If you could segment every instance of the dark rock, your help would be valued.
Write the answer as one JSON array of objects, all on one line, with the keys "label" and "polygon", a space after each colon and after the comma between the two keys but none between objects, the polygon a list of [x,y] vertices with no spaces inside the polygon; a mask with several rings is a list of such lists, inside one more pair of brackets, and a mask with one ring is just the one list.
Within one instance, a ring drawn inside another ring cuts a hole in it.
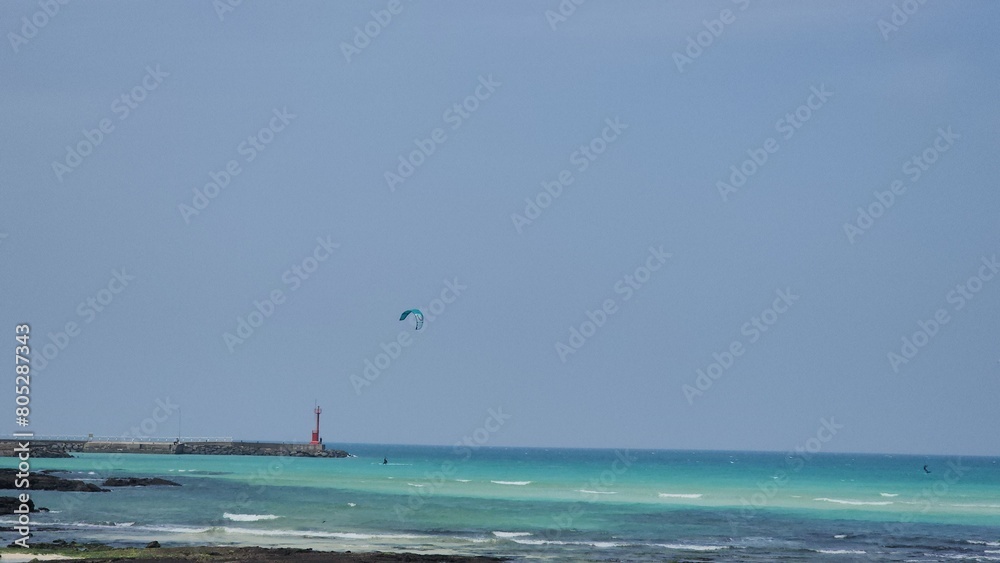
[{"label": "dark rock", "polygon": [[107,478],[102,484],[102,486],[109,487],[144,486],[182,486],[178,483],[160,478],[139,478],[130,477],[126,478]]},{"label": "dark rock", "polygon": [[161,547],[158,541],[153,541],[148,543],[145,547],[148,548],[159,548]]},{"label": "dark rock", "polygon": [[36,458],[72,458],[73,456],[63,450],[41,447],[33,447],[31,451],[31,457]]},{"label": "dark rock", "polygon": [[[0,499],[0,514],[11,514],[22,504],[17,497],[12,497],[2,496]],[[29,512],[47,512],[50,510],[46,508],[40,508],[36,509],[34,502],[30,499],[25,503],[23,503],[28,505]]]},{"label": "dark rock", "polygon": [[[91,483],[86,483],[78,480],[66,479],[45,474],[35,473],[28,477],[30,484],[29,490],[44,490],[63,491],[86,492],[108,492],[108,489],[103,489]],[[15,489],[15,483],[18,479],[17,475],[18,469],[0,469],[0,489]]]}]

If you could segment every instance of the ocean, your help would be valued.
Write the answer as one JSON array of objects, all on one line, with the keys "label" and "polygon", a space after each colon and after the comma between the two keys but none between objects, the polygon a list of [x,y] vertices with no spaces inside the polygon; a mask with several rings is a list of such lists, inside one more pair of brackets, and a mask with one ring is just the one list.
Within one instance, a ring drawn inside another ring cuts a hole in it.
[{"label": "ocean", "polygon": [[[130,487],[106,493],[31,492],[32,500],[52,511],[33,515],[34,543],[61,539],[135,546],[157,539],[163,545],[245,545],[311,547],[319,550],[388,551],[498,555],[521,561],[1000,561],[1000,458],[839,454],[520,448],[462,448],[359,444],[336,445],[356,456],[344,459],[220,456],[79,454],[73,459],[32,459],[32,470],[63,469],[59,476],[97,482],[109,476],[163,477],[181,483],[181,487]],[[0,467],[15,467],[15,459],[3,458]],[[4,515],[5,527],[14,520]]]}]

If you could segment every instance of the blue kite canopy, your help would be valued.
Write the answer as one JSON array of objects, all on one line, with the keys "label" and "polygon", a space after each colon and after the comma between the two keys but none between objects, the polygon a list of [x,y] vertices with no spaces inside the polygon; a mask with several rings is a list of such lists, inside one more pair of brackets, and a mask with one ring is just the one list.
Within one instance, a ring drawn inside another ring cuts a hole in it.
[{"label": "blue kite canopy", "polygon": [[402,321],[406,319],[408,315],[412,313],[415,319],[416,323],[415,330],[419,330],[422,328],[424,320],[424,316],[422,312],[418,309],[411,309],[403,312],[401,315],[399,320]]}]

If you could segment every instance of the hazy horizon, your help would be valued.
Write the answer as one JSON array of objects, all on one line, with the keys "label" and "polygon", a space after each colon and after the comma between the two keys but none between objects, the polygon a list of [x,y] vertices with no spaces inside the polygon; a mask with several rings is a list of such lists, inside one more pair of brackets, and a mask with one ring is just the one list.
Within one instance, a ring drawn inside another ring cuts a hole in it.
[{"label": "hazy horizon", "polygon": [[[324,443],[454,444],[468,438],[483,446],[786,451],[813,443],[820,451],[928,455],[997,455],[1000,384],[999,177],[1000,53],[995,47],[997,3],[715,1],[709,3],[415,2],[108,2],[14,1],[0,4],[3,137],[0,141],[0,329],[10,335],[6,354],[14,355],[14,325],[31,325],[31,429],[36,435],[173,436],[225,436],[308,441],[319,402]],[[398,316],[414,307],[427,315],[422,330]],[[0,398],[13,419],[14,389],[7,386]]]}]

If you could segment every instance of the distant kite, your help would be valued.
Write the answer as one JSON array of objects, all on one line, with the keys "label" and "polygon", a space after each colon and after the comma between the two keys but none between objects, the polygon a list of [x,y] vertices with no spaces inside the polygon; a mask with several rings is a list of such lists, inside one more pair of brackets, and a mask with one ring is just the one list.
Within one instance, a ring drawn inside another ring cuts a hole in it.
[{"label": "distant kite", "polygon": [[416,321],[415,330],[419,330],[422,328],[424,320],[424,316],[422,312],[418,309],[411,309],[403,312],[398,320],[402,321],[406,319],[408,315],[412,313]]}]

